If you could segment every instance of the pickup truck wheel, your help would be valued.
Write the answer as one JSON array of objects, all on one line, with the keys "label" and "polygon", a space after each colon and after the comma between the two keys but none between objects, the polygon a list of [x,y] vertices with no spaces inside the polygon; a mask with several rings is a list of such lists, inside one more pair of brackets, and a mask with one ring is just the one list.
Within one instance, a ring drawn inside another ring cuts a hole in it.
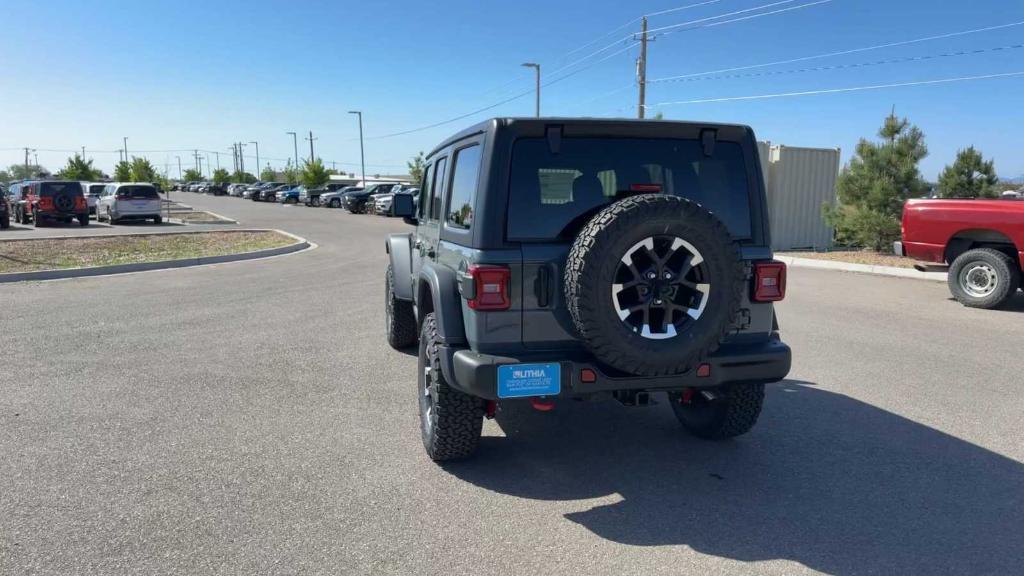
[{"label": "pickup truck wheel", "polygon": [[442,372],[438,355],[440,341],[434,314],[430,313],[424,319],[420,342],[417,378],[422,439],[427,453],[432,460],[440,462],[468,457],[476,451],[482,430],[484,410],[482,401],[456,390],[447,383]]},{"label": "pickup truck wheel", "polygon": [[749,431],[757,421],[762,408],[764,396],[764,383],[738,384],[714,391],[713,398],[709,400],[701,391],[690,389],[679,392],[669,392],[669,398],[674,414],[685,429],[693,435],[703,439],[720,440],[739,436]]},{"label": "pickup truck wheel", "polygon": [[395,349],[403,349],[408,347],[416,341],[416,321],[412,302],[399,299],[394,292],[394,280],[393,267],[389,264],[386,274],[385,296],[386,328],[388,343]]},{"label": "pickup truck wheel", "polygon": [[719,347],[721,339],[733,329],[746,284],[744,263],[737,246],[722,223],[700,205],[680,197],[658,194],[646,194],[626,198],[605,208],[590,220],[575,240],[568,256],[564,278],[566,303],[576,330],[595,357],[614,367],[632,374],[652,376],[686,373]]},{"label": "pickup truck wheel", "polygon": [[995,249],[989,248],[981,248],[967,251],[956,258],[950,267],[948,274],[948,286],[955,299],[965,306],[969,307],[987,309],[999,307],[1015,294],[1020,282],[1020,273],[1016,264],[1009,256]]}]

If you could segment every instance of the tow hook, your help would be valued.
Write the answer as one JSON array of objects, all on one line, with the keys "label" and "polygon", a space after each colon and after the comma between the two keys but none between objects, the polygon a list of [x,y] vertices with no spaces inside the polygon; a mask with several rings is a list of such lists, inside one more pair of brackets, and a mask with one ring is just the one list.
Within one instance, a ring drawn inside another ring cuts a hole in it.
[{"label": "tow hook", "polygon": [[555,406],[554,401],[546,398],[538,397],[530,397],[529,400],[532,406],[535,410],[543,412],[547,412],[553,410]]},{"label": "tow hook", "polygon": [[490,420],[495,418],[497,409],[497,402],[493,400],[487,400],[485,408],[485,417]]}]

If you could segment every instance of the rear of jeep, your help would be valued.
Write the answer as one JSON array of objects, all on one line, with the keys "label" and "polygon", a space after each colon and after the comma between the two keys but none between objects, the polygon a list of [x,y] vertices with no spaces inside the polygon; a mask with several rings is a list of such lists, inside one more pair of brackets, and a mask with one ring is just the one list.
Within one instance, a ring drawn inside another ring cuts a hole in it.
[{"label": "rear of jeep", "polygon": [[476,449],[484,416],[493,415],[498,402],[528,401],[540,409],[550,409],[557,398],[608,395],[629,406],[651,403],[651,393],[664,392],[683,427],[703,438],[729,438],[749,431],[760,413],[766,383],[781,380],[789,372],[791,352],[779,337],[772,304],[785,296],[785,266],[772,260],[764,190],[754,134],[745,126],[692,123],[578,119],[495,119],[467,130],[441,145],[429,156],[417,214],[397,213],[417,222],[416,233],[390,236],[386,293],[389,342],[397,348],[420,340],[418,380],[423,437],[429,455],[437,461],[465,457]]}]

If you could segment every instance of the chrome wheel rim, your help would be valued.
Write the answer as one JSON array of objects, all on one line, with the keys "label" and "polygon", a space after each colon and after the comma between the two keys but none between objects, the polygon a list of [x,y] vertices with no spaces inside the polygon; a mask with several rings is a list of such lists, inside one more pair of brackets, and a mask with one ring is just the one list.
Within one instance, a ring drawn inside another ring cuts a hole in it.
[{"label": "chrome wheel rim", "polygon": [[612,302],[617,315],[629,330],[647,339],[664,340],[676,337],[701,317],[706,307],[711,289],[707,267],[703,255],[690,243],[684,239],[668,235],[659,235],[646,238],[630,247],[621,258],[616,268],[611,294]]},{"label": "chrome wheel rim", "polygon": [[973,297],[982,298],[992,294],[998,286],[999,281],[998,276],[992,266],[984,262],[972,262],[963,268],[959,276],[959,282],[962,289],[969,295]]}]

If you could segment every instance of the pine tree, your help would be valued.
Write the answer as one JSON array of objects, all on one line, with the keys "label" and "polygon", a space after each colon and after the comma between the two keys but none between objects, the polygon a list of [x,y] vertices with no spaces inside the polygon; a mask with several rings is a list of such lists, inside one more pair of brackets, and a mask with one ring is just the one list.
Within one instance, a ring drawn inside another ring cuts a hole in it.
[{"label": "pine tree", "polygon": [[118,182],[132,182],[132,166],[127,162],[122,160],[115,165],[114,172],[114,179]]},{"label": "pine tree", "polygon": [[917,164],[927,155],[923,132],[905,120],[890,114],[878,134],[882,142],[873,142],[863,139],[857,145],[855,155],[843,169],[837,182],[838,205],[824,207],[826,221],[836,229],[837,240],[842,243],[853,244],[880,250],[887,248],[900,235],[900,217],[904,200],[919,196],[926,190],[926,184],[921,177]]},{"label": "pine tree", "polygon": [[156,169],[147,158],[133,157],[130,165],[131,181],[136,182],[145,182],[152,183],[159,180]]},{"label": "pine tree", "polygon": [[301,178],[303,185],[307,188],[316,188],[326,183],[329,179],[326,169],[320,159],[317,158],[312,161],[306,161],[302,171]]},{"label": "pine tree", "polygon": [[73,156],[68,158],[67,165],[57,173],[57,177],[69,180],[91,181],[98,180],[101,176],[101,171],[93,167],[93,160],[86,160],[77,153]]},{"label": "pine tree", "polygon": [[996,174],[993,160],[985,161],[980,152],[972,146],[959,151],[953,164],[947,166],[940,175],[938,191],[940,196],[944,198],[993,198],[998,196],[998,188],[999,180]]}]

